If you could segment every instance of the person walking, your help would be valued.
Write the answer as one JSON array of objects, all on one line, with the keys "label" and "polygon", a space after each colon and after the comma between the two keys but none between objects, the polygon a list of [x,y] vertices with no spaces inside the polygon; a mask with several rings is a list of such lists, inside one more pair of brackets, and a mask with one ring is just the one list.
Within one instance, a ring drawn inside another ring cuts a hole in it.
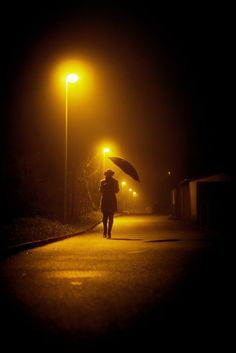
[{"label": "person walking", "polygon": [[115,172],[110,169],[109,169],[104,172],[105,178],[101,181],[100,185],[101,201],[101,211],[103,214],[103,237],[107,237],[107,239],[110,239],[113,225],[114,215],[117,210],[117,200],[116,195],[119,191],[119,184],[117,179],[113,178],[114,173]]}]

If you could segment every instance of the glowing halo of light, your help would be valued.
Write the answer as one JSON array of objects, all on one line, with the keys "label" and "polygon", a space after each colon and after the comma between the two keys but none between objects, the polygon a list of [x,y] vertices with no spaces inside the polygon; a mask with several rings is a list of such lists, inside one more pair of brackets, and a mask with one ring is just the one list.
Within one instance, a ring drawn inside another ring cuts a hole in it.
[{"label": "glowing halo of light", "polygon": [[80,78],[76,73],[71,73],[67,75],[66,78],[66,82],[69,83],[73,83],[77,82]]}]

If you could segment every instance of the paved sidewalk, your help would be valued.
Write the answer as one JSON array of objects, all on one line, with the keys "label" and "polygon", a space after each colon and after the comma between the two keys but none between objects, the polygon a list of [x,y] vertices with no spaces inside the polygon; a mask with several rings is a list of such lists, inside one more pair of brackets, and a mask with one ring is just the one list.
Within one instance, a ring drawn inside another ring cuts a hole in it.
[{"label": "paved sidewalk", "polygon": [[173,348],[183,351],[183,347],[188,348],[187,352],[201,351],[204,346],[209,353],[217,348],[224,353],[232,345],[234,310],[233,284],[234,280],[234,260],[232,243],[227,234],[216,234],[202,231],[186,226],[181,222],[168,220],[167,218],[155,216],[121,217],[115,221],[112,240],[102,238],[102,225],[81,236],[76,236],[27,251],[2,259],[0,276],[1,290],[1,307],[4,337],[10,340],[11,335],[17,338],[23,347],[33,337],[33,347],[40,344],[43,352],[47,347],[60,349],[64,344],[64,352],[81,351],[81,345],[95,348],[124,349],[128,343],[131,350],[141,348],[159,350],[164,342],[164,353],[173,342]]}]

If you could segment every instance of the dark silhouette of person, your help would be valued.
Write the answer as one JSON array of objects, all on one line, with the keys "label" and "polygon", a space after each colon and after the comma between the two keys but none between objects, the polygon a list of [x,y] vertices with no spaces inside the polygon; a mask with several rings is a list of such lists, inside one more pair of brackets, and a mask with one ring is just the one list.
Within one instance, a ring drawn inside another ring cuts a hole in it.
[{"label": "dark silhouette of person", "polygon": [[119,191],[119,185],[118,181],[114,178],[113,179],[114,171],[113,171],[109,169],[104,172],[105,177],[106,178],[101,181],[100,185],[101,199],[101,211],[103,214],[103,237],[107,237],[107,239],[111,239],[111,234],[113,223],[114,215],[117,210],[117,200],[116,195]]}]

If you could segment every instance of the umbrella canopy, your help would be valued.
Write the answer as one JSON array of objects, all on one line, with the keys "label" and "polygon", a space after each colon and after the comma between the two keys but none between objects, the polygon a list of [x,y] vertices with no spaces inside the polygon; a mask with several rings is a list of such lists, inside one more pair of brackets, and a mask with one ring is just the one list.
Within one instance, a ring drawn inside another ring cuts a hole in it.
[{"label": "umbrella canopy", "polygon": [[108,157],[110,160],[124,172],[134,179],[135,180],[139,182],[140,182],[140,179],[138,174],[136,170],[132,164],[128,161],[120,157]]}]

